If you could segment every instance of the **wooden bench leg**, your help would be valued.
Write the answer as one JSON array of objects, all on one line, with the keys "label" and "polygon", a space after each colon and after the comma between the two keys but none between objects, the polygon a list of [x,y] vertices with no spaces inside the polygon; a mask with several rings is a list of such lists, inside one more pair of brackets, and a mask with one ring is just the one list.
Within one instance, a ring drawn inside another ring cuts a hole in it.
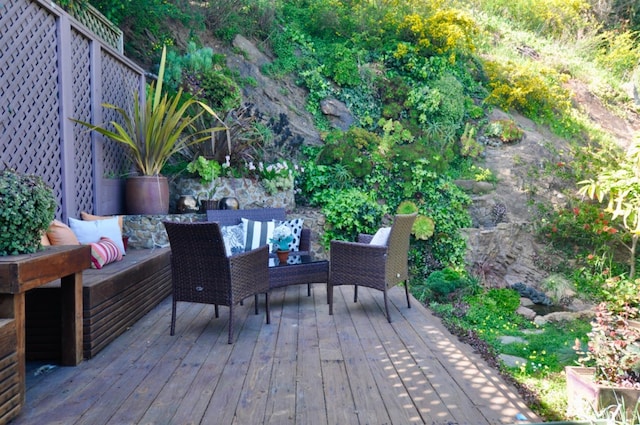
[{"label": "wooden bench leg", "polygon": [[67,276],[61,278],[62,328],[62,343],[61,364],[68,366],[74,366],[83,361],[83,326],[82,321],[83,317],[82,288],[82,272]]}]

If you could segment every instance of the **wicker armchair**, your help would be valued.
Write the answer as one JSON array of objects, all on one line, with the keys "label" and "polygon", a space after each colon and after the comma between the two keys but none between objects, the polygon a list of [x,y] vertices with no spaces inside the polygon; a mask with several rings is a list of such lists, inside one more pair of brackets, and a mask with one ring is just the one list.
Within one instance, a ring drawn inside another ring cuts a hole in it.
[{"label": "wicker armchair", "polygon": [[164,222],[171,248],[171,257],[173,300],[172,304],[171,335],[175,334],[176,306],[179,301],[211,304],[215,305],[215,318],[219,317],[218,305],[229,306],[229,329],[228,344],[233,343],[233,318],[234,306],[253,294],[255,298],[255,314],[258,314],[258,293],[264,293],[266,301],[266,322],[270,324],[269,300],[268,249],[266,245],[251,251],[227,257],[219,224],[215,222],[186,223]]},{"label": "wicker armchair", "polygon": [[330,269],[328,289],[329,314],[333,314],[333,287],[340,285],[354,285],[354,302],[357,302],[358,286],[364,286],[383,291],[384,295],[384,305],[388,321],[392,322],[388,307],[387,290],[404,281],[408,307],[411,307],[409,298],[408,285],[408,253],[411,230],[416,214],[395,215],[388,241],[386,246],[380,245],[369,245],[373,235],[359,235],[358,242],[331,241],[330,248]]}]

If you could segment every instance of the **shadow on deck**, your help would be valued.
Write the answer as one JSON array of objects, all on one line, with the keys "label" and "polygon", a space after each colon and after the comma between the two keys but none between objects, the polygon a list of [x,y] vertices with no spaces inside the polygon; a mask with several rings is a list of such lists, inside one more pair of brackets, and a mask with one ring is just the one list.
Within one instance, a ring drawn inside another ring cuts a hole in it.
[{"label": "shadow on deck", "polygon": [[[310,298],[306,293],[306,284],[272,291],[272,324],[264,324],[264,306],[260,305],[261,315],[254,315],[252,298],[237,310],[235,343],[228,346],[226,331],[228,309],[222,307],[220,319],[213,319],[213,306],[179,303],[175,337],[169,335],[171,303],[168,298],[96,356],[75,367],[59,367],[36,376],[28,371],[26,406],[12,424],[239,424],[507,424],[539,422],[540,418],[530,411],[515,391],[467,345],[453,337],[430,312],[413,299],[411,309],[407,309],[403,289],[396,287],[389,292],[392,324],[386,322],[381,292],[360,288],[358,303],[353,304],[353,287],[337,287],[334,294],[334,315],[329,317],[325,284],[315,284]],[[517,417],[526,417],[527,421],[518,421]]]}]

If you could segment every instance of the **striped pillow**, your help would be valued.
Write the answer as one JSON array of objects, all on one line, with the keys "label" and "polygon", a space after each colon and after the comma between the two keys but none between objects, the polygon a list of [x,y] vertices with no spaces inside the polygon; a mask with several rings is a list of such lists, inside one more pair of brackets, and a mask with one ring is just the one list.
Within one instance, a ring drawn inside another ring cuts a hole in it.
[{"label": "striped pillow", "polygon": [[89,244],[91,248],[91,268],[99,269],[108,264],[113,262],[122,260],[122,253],[112,239],[102,236],[98,242]]},{"label": "striped pillow", "polygon": [[263,222],[250,220],[242,217],[243,228],[244,226],[245,247],[245,251],[248,251],[270,243],[269,241],[273,236],[275,225],[274,221]]}]

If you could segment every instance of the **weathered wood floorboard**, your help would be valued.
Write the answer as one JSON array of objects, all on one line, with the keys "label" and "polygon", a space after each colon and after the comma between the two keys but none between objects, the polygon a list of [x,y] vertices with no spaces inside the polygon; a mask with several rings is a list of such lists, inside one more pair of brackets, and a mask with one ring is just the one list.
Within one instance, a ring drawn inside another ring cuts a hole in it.
[{"label": "weathered wood floorboard", "polygon": [[515,391],[469,347],[447,332],[438,319],[412,298],[412,309],[407,309],[403,288],[394,288],[388,293],[393,324],[386,323],[381,292],[359,288],[359,303],[353,303],[353,287],[337,287],[334,292],[334,315],[329,317],[325,285],[315,284],[310,298],[303,284],[274,290],[271,295],[271,325],[265,325],[264,296],[259,299],[259,314],[255,316],[253,298],[236,308],[234,344],[227,344],[228,308],[220,307],[220,318],[214,319],[213,306],[179,303],[175,337],[169,335],[171,304],[168,298],[97,355],[75,367],[57,367],[45,374],[28,376],[26,406],[12,424],[181,424],[308,424],[312,425],[389,424],[471,425],[517,423],[516,416],[519,412],[533,422],[541,420],[529,410]]}]

